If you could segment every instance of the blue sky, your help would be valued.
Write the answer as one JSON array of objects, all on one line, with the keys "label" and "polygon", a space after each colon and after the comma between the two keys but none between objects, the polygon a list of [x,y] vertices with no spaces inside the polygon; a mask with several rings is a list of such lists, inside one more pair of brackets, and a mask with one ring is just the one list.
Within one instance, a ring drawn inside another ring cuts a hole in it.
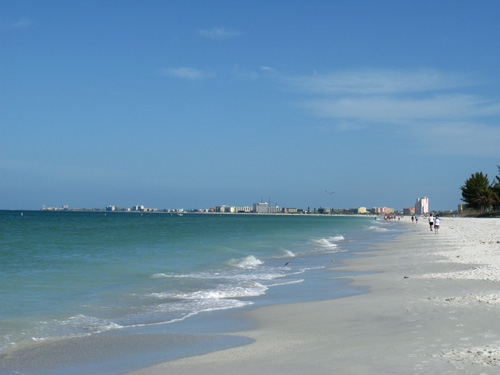
[{"label": "blue sky", "polygon": [[413,205],[417,197],[429,196],[431,209],[454,209],[460,202],[460,187],[473,172],[482,171],[493,179],[500,163],[500,1],[47,1],[6,1],[0,2],[0,209],[39,209],[42,205],[80,207],[129,206],[140,204],[155,208],[190,208],[220,205],[248,205],[263,200],[289,207],[360,207],[387,206],[399,209]]}]

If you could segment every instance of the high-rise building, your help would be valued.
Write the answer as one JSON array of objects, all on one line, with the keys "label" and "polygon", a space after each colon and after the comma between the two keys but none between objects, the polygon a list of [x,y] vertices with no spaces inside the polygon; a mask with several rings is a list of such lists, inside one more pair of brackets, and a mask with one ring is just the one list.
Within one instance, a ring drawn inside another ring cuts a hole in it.
[{"label": "high-rise building", "polygon": [[415,214],[425,214],[429,213],[429,198],[427,197],[423,197],[421,198],[417,198],[417,200],[415,206]]},{"label": "high-rise building", "polygon": [[263,202],[259,203],[255,203],[253,204],[253,208],[255,213],[268,213],[268,203],[266,202]]}]

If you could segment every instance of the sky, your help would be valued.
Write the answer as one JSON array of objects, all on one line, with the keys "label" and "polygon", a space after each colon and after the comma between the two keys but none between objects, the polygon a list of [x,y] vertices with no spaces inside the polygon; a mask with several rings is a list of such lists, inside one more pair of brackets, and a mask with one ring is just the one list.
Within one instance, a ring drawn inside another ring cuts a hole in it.
[{"label": "sky", "polygon": [[141,1],[119,0],[95,1],[7,0],[0,2],[0,209],[38,209],[44,206],[94,207],[143,205],[152,208],[207,208],[219,205],[246,206],[263,200],[282,207],[313,208],[391,207],[397,209],[413,206],[418,197],[428,196],[431,210],[452,210],[462,203],[460,186],[475,172],[483,171],[493,181],[500,159],[500,1],[431,1],[321,1],[245,1]]}]

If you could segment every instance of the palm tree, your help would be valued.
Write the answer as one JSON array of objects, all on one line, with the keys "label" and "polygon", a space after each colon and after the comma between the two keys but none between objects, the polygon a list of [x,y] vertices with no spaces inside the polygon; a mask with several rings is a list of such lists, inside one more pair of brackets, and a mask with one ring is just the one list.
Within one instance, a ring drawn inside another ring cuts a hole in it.
[{"label": "palm tree", "polygon": [[496,182],[492,187],[492,188],[494,195],[494,201],[495,199],[494,206],[497,208],[495,209],[500,209],[500,166],[497,166],[499,173],[498,177],[497,175],[496,178]]}]

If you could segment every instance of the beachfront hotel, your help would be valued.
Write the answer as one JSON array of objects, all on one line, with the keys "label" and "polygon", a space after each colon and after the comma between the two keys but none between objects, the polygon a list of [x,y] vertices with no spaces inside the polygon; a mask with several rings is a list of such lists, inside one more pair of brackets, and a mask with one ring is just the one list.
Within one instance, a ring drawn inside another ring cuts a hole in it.
[{"label": "beachfront hotel", "polygon": [[280,208],[277,206],[271,206],[266,202],[262,202],[260,203],[254,203],[253,206],[253,212],[258,213],[278,213],[280,212]]},{"label": "beachfront hotel", "polygon": [[429,211],[429,198],[427,197],[423,197],[421,198],[417,198],[417,200],[415,206],[415,214],[419,215],[422,214],[427,214]]}]

